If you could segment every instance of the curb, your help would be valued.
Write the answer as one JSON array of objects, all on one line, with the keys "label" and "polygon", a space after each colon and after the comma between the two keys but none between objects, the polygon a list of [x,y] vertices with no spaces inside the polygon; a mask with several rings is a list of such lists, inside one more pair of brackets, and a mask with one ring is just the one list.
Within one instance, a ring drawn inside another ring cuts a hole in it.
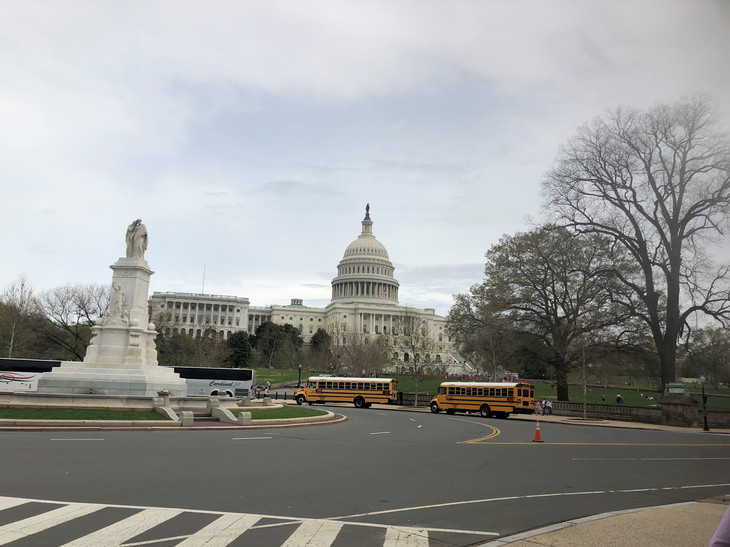
[{"label": "curb", "polygon": [[183,427],[180,422],[154,420],[144,421],[128,421],[114,420],[102,421],[80,420],[49,420],[45,421],[35,420],[0,420],[0,431],[36,432],[45,431],[195,431],[261,429],[331,425],[344,422],[348,420],[346,416],[326,411],[327,415],[310,417],[296,418],[257,420],[251,425],[220,424]]}]

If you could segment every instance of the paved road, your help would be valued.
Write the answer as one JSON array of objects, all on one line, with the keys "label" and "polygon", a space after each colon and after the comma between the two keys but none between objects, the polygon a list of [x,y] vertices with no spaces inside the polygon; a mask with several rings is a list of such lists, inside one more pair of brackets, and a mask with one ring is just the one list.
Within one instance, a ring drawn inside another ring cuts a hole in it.
[{"label": "paved road", "polygon": [[730,484],[730,438],[723,436],[541,424],[542,443],[534,443],[535,423],[515,420],[485,420],[475,416],[448,416],[343,407],[334,410],[347,414],[351,420],[341,425],[277,430],[184,432],[4,433],[0,449],[0,508],[0,542],[30,536],[12,545],[58,545],[84,536],[88,545],[97,545],[105,527],[117,523],[110,536],[129,537],[133,544],[175,545],[188,538],[198,546],[211,529],[226,540],[221,545],[376,545],[467,545],[562,521],[610,511],[700,499],[726,493]]}]

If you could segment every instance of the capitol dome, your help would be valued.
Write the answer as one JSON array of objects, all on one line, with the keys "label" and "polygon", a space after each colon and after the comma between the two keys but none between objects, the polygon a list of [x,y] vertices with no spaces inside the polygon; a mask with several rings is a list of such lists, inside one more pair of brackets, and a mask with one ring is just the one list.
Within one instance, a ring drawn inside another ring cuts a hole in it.
[{"label": "capitol dome", "polygon": [[379,302],[396,304],[398,300],[398,290],[399,284],[393,276],[394,269],[385,246],[376,239],[372,232],[372,221],[369,216],[369,203],[366,207],[366,215],[362,222],[362,231],[358,238],[348,245],[338,266],[338,275],[332,281],[332,300],[369,301],[375,300]]}]

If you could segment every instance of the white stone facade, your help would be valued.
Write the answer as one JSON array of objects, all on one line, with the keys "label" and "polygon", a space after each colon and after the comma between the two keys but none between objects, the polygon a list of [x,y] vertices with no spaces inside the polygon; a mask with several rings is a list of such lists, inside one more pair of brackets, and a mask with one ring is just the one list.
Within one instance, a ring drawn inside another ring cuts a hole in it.
[{"label": "white stone facade", "polygon": [[251,332],[249,322],[249,299],[240,297],[189,293],[163,292],[155,292],[150,299],[149,305],[151,318],[157,325],[159,331],[164,335],[182,333],[194,336],[201,336],[203,332],[210,329],[218,333],[220,337],[227,339],[232,333],[240,331]]},{"label": "white stone facade", "polygon": [[[291,305],[276,305],[265,307],[250,307],[248,298],[188,293],[155,292],[150,300],[151,315],[163,335],[181,332],[191,335],[199,335],[207,329],[212,329],[221,337],[226,339],[234,332],[243,331],[253,335],[258,326],[266,320],[278,324],[289,324],[300,330],[305,346],[309,344],[314,333],[320,328],[339,338],[338,343],[347,343],[347,336],[362,335],[368,339],[391,335],[403,316],[415,317],[426,322],[432,340],[433,354],[428,356],[430,362],[451,368],[455,362],[452,345],[446,331],[446,318],[436,315],[434,309],[419,309],[398,305],[399,284],[394,275],[394,268],[386,249],[373,235],[371,218],[367,207],[360,235],[346,249],[337,269],[337,275],[332,281],[331,303],[325,308],[306,307],[300,299],[292,299]],[[393,365],[407,364],[411,358],[394,348]]]}]

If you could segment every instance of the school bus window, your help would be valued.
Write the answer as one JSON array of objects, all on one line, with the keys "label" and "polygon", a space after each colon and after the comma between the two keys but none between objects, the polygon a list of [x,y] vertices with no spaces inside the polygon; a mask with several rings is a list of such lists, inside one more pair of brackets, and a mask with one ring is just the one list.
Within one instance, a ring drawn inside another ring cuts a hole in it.
[{"label": "school bus window", "polygon": [[514,397],[514,389],[511,388],[507,390],[508,392],[508,396],[510,397]]}]

